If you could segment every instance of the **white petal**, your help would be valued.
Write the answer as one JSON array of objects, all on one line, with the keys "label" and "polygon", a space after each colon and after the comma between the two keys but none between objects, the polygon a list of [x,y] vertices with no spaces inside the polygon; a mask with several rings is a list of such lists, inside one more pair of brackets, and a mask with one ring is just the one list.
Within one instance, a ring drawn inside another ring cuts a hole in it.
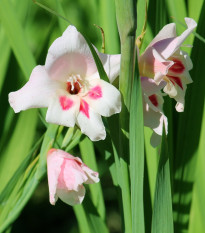
[{"label": "white petal", "polygon": [[85,107],[82,108],[84,109],[79,108],[81,109],[77,118],[77,123],[80,128],[82,133],[86,134],[92,141],[104,140],[106,136],[105,128],[102,121],[101,116],[97,113],[88,105],[86,101],[84,101],[83,104]]},{"label": "white petal", "polygon": [[175,23],[171,23],[166,25],[160,30],[160,31],[157,35],[152,41],[149,46],[149,47],[151,46],[158,41],[169,38],[176,37],[176,27]]},{"label": "white petal", "polygon": [[88,177],[88,180],[84,183],[89,184],[95,183],[99,182],[99,177],[97,176],[99,176],[98,172],[96,172],[91,169],[84,164],[82,167],[83,171],[85,172]]},{"label": "white petal", "polygon": [[180,56],[181,54],[184,58],[186,66],[186,68],[188,71],[192,69],[193,68],[193,64],[191,59],[189,55],[187,55],[189,54],[185,52],[180,50]]},{"label": "white petal", "polygon": [[176,106],[175,107],[177,112],[184,112],[184,103],[177,102]]},{"label": "white petal", "polygon": [[56,193],[58,181],[58,178],[61,170],[61,166],[63,163],[63,158],[58,157],[58,150],[52,150],[48,153],[47,160],[47,169],[48,179],[49,191],[50,203],[53,205],[55,205],[56,202],[58,197],[57,197]]},{"label": "white petal", "polygon": [[121,54],[113,55],[99,53],[99,58],[100,58],[108,77],[111,83],[115,80],[118,75],[119,77],[120,67]]},{"label": "white petal", "polygon": [[9,95],[9,102],[12,108],[14,109],[15,113],[31,108],[49,107],[48,106],[52,98],[54,92],[55,93],[57,89],[61,88],[61,83],[59,83],[55,81],[50,79],[44,67],[45,66],[36,66],[33,70],[30,77],[29,81],[19,90],[15,92],[11,92]]},{"label": "white petal", "polygon": [[63,92],[56,94],[56,95],[53,99],[49,105],[46,117],[46,121],[50,123],[52,123],[69,127],[74,127],[74,126],[76,122],[76,118],[79,111],[80,101],[79,97],[76,95],[70,95],[65,92]]},{"label": "white petal", "polygon": [[141,83],[143,92],[148,96],[152,95],[160,91],[166,84],[166,82],[162,81],[158,86],[154,80],[147,77],[141,77]]},{"label": "white petal", "polygon": [[[167,127],[168,123],[168,122],[166,117],[163,112],[159,109],[163,107],[160,107],[157,112],[157,108],[153,109],[151,108],[149,104],[145,102],[146,100],[146,98],[144,98],[143,101],[144,119],[144,125],[148,127],[149,127],[154,130],[157,134],[162,135],[162,131],[163,123],[165,124],[166,134],[168,129]],[[161,96],[157,96],[159,100],[159,98]],[[163,103],[162,101],[161,106]]]},{"label": "white petal", "polygon": [[116,88],[112,85],[108,83],[103,80],[94,80],[90,82],[90,90],[87,95],[84,99],[91,107],[93,109],[98,113],[103,116],[107,117],[112,115],[121,111],[121,97],[120,93],[117,88]]},{"label": "white petal", "polygon": [[85,189],[83,185],[81,185],[80,187],[79,185],[78,191],[68,190],[63,189],[59,189],[57,190],[57,194],[60,199],[67,204],[72,206],[77,204],[81,204],[84,198],[85,194]]},{"label": "white petal", "polygon": [[81,34],[77,30],[74,26],[69,26],[65,31],[62,36],[56,39],[49,48],[45,66],[49,73],[52,78],[58,80],[66,81],[69,75],[74,74],[78,74],[82,76],[82,77],[89,76],[93,74],[97,71],[97,68],[91,52],[87,43]]},{"label": "white petal", "polygon": [[195,21],[193,19],[189,18],[185,18],[186,23],[188,28],[179,36],[174,38],[170,38],[162,40],[159,41],[152,45],[166,60],[168,58],[177,51],[188,36],[190,35],[197,25]]},{"label": "white petal", "polygon": [[174,98],[177,94],[177,90],[175,85],[174,85],[170,80],[164,88],[163,91],[168,94],[171,98]]}]

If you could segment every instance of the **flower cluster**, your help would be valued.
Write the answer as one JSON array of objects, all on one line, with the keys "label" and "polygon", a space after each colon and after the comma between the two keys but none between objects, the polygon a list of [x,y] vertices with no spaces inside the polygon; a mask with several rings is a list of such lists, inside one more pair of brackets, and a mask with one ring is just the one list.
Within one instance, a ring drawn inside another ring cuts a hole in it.
[{"label": "flower cluster", "polygon": [[[106,133],[104,125],[100,115],[108,117],[121,111],[121,99],[120,92],[111,84],[100,79],[96,65],[89,47],[83,36],[78,32],[74,26],[69,26],[65,31],[62,36],[56,39],[49,48],[44,67],[39,65],[34,68],[28,81],[19,91],[9,93],[9,103],[16,113],[31,108],[48,108],[46,119],[47,122],[74,128],[75,123],[81,129],[82,133],[86,134],[91,140],[96,141],[105,139]],[[85,190],[83,183],[89,184],[99,182],[98,173],[93,171],[89,168],[79,159],[61,150],[51,149],[48,154],[47,159],[48,180],[50,197],[50,203],[54,205],[58,197],[67,204],[72,205],[81,203],[85,194]],[[99,53],[95,47],[96,52],[99,57],[110,80],[114,80],[119,75],[121,55],[111,55]]]},{"label": "flower cluster", "polygon": [[[141,80],[143,96],[144,114],[144,125],[153,129],[153,134],[151,140],[151,144],[155,147],[160,143],[164,122],[166,133],[167,131],[167,119],[163,112],[163,99],[162,95],[166,94],[177,101],[176,108],[177,112],[183,112],[185,103],[185,94],[187,86],[192,80],[189,74],[189,70],[192,69],[192,63],[190,58],[187,53],[181,50],[180,48],[185,40],[195,28],[197,24],[192,18],[184,18],[188,28],[179,36],[176,35],[176,25],[173,23],[166,25],[162,29],[149,45],[141,56],[139,56],[139,68]],[[163,88],[164,94],[160,93]]]},{"label": "flower cluster", "polygon": [[[31,108],[48,108],[46,118],[47,122],[70,127],[78,126],[84,134],[85,134],[93,141],[103,140],[106,136],[106,131],[101,116],[108,117],[121,111],[121,98],[119,90],[110,83],[103,81],[100,77],[96,65],[89,47],[83,36],[78,32],[74,26],[69,26],[65,31],[62,36],[56,39],[49,48],[44,66],[36,66],[32,72],[29,80],[19,91],[9,93],[9,102],[16,113]],[[179,36],[176,35],[176,31],[175,24],[168,24],[162,29],[139,58],[139,67],[141,79],[143,101],[144,125],[153,129],[153,134],[151,138],[151,143],[155,148],[160,142],[164,123],[166,134],[168,122],[166,117],[163,112],[163,95],[166,94],[177,101],[176,110],[180,112],[184,111],[184,101],[186,85],[192,82],[189,71],[192,67],[192,63],[188,55],[184,52],[180,50],[181,45],[189,34],[193,31],[196,26],[195,20],[189,18],[185,18],[186,23],[188,28]],[[93,171],[89,168],[79,159],[61,150],[52,149],[48,152],[47,161],[47,165],[50,200],[50,204],[55,204],[58,197],[67,204],[73,205],[81,203],[85,194],[85,190],[83,183],[94,183],[99,181],[98,173]],[[96,52],[100,59],[110,81],[113,82],[118,75],[119,77],[121,55],[114,55],[102,54],[95,48]],[[162,88],[165,93],[161,92]]]}]

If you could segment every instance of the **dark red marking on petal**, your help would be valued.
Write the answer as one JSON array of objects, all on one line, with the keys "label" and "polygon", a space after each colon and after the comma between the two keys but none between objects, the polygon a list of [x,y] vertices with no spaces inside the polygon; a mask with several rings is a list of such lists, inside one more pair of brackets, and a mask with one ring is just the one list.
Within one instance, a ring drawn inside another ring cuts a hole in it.
[{"label": "dark red marking on petal", "polygon": [[178,77],[167,75],[167,77],[169,77],[171,82],[175,85],[175,82],[183,91],[183,86],[180,78]]},{"label": "dark red marking on petal", "polygon": [[149,96],[149,100],[151,101],[153,105],[157,107],[158,106],[158,102],[157,97],[154,93],[153,95]]},{"label": "dark red marking on petal", "polygon": [[88,119],[89,117],[89,105],[85,100],[81,100],[80,106],[80,110]]},{"label": "dark red marking on petal", "polygon": [[63,110],[69,110],[73,105],[73,101],[65,96],[62,96],[59,98],[60,104]]},{"label": "dark red marking on petal", "polygon": [[174,59],[173,60],[174,64],[169,68],[170,71],[175,73],[180,74],[184,72],[185,68],[183,64],[180,60]]},{"label": "dark red marking on petal", "polygon": [[81,88],[80,89],[80,85],[79,82],[75,82],[74,84],[74,88],[72,91],[72,86],[70,82],[67,82],[67,90],[70,94],[75,95],[73,94],[78,94]]},{"label": "dark red marking on petal", "polygon": [[90,90],[88,94],[90,98],[94,99],[98,99],[102,97],[102,90],[100,86],[96,86]]}]

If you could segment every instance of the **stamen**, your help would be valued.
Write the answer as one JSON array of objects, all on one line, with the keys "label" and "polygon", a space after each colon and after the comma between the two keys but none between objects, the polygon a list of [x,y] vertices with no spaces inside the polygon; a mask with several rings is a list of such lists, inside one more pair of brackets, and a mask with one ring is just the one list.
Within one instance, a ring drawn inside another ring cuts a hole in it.
[{"label": "stamen", "polygon": [[82,82],[83,82],[81,77],[79,76],[81,75],[72,75],[74,74],[70,75],[68,79],[67,80],[67,91],[71,94],[78,94],[81,88],[83,88]]}]

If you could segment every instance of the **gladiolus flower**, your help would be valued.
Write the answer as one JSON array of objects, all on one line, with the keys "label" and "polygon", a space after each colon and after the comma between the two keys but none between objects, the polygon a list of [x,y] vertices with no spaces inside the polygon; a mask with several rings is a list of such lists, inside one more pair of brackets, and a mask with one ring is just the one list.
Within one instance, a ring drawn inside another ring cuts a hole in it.
[{"label": "gladiolus flower", "polygon": [[80,158],[72,156],[64,151],[56,149],[52,149],[48,152],[47,159],[47,165],[48,181],[49,189],[50,203],[54,206],[59,196],[62,201],[70,205],[80,204],[83,200],[85,195],[85,189],[82,183],[90,184],[99,182],[98,173],[93,171],[82,162]]},{"label": "gladiolus flower", "polygon": [[158,85],[156,84],[154,80],[146,77],[141,77],[142,92],[143,98],[143,107],[144,125],[147,127],[151,128],[153,131],[150,142],[153,147],[155,147],[159,145],[161,141],[161,137],[163,133],[163,124],[165,127],[165,131],[167,135],[168,132],[168,124],[167,117],[164,115],[163,110],[163,105],[164,101],[162,95],[161,90],[166,84],[167,83],[163,81]]},{"label": "gladiolus flower", "polygon": [[[102,121],[101,116],[110,116],[121,111],[121,103],[120,92],[112,85],[100,79],[98,71],[90,49],[82,35],[78,32],[74,26],[69,26],[65,31],[62,36],[56,39],[49,48],[46,59],[45,66],[36,66],[32,72],[29,81],[20,90],[9,94],[9,100],[10,104],[16,113],[31,108],[35,108],[48,107],[46,121],[52,123],[72,127],[76,124],[80,127],[82,132],[88,136],[92,141],[103,140],[106,136],[105,128]],[[101,60],[108,77],[111,81],[119,75],[120,65],[120,55],[109,55],[100,53],[95,49],[98,55]]]},{"label": "gladiolus flower", "polygon": [[152,78],[159,84],[163,80],[167,83],[163,90],[172,98],[173,98],[177,101],[176,110],[180,112],[184,111],[184,100],[186,88],[186,85],[192,82],[192,80],[189,74],[189,70],[192,69],[192,63],[190,58],[187,53],[180,50],[181,45],[194,29],[197,25],[193,19],[189,18],[184,18],[188,28],[179,36],[176,35],[176,24],[172,23],[165,26],[163,28],[153,40],[142,55],[139,58],[139,63],[140,75]]}]

